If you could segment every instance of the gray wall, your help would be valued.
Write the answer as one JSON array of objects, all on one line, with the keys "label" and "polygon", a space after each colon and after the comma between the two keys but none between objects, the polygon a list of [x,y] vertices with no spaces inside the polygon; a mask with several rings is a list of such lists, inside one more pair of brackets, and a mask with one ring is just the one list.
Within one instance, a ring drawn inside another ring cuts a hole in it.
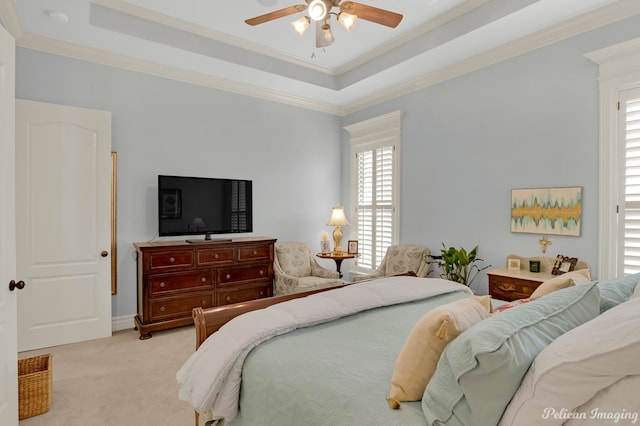
[{"label": "gray wall", "polygon": [[[598,67],[583,56],[588,52],[640,36],[640,18],[636,17],[539,49],[348,116],[343,119],[344,126],[399,109],[404,111],[402,144],[401,242],[423,244],[439,253],[442,243],[470,249],[479,243],[479,255],[495,267],[505,267],[505,257],[511,253],[526,256],[542,255],[538,241],[542,235],[510,233],[510,193],[512,188],[583,186],[583,231],[581,237],[549,236],[552,243],[546,255],[561,254],[575,256],[590,263],[593,275],[597,276],[599,106]],[[487,292],[487,277],[483,273],[471,286],[480,293]],[[343,155],[348,155],[348,133],[343,130]],[[349,190],[346,182],[342,190]]]},{"label": "gray wall", "polygon": [[112,147],[119,157],[118,190],[118,294],[112,298],[113,317],[134,315],[136,311],[136,274],[133,243],[157,239],[157,174],[253,179],[254,231],[251,235],[276,237],[281,241],[307,241],[318,251],[321,232],[331,230],[326,225],[332,206],[340,201],[340,124],[334,116],[169,80],[19,48],[17,52],[16,98],[112,111]]}]

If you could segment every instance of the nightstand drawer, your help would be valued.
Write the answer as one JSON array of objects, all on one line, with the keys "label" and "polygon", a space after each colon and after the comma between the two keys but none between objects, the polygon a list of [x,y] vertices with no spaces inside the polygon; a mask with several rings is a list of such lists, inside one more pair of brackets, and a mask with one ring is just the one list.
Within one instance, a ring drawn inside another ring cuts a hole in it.
[{"label": "nightstand drawer", "polygon": [[508,301],[511,301],[529,297],[541,283],[539,282],[509,277],[489,275],[489,292],[492,298]]}]

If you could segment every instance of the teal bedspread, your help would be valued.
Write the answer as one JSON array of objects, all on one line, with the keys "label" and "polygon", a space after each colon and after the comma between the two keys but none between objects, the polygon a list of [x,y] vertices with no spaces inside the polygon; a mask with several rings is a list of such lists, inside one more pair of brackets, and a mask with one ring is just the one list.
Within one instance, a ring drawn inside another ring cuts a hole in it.
[{"label": "teal bedspread", "polygon": [[287,425],[296,426],[317,426],[400,425],[404,426],[427,425],[420,401],[404,403],[398,411],[388,408],[386,400],[396,359],[413,326],[422,315],[434,307],[470,296],[457,292],[437,296],[426,300],[374,309],[327,323],[297,330],[273,338],[253,349],[245,361],[242,377],[240,401],[240,415],[231,422],[231,426]]}]

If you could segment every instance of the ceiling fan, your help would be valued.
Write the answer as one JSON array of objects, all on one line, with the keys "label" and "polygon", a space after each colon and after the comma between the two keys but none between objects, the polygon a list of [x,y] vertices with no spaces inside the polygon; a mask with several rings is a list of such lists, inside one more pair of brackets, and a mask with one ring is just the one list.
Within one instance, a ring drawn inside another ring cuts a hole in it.
[{"label": "ceiling fan", "polygon": [[[290,23],[301,37],[312,21],[316,21],[316,47],[325,47],[333,43],[334,39],[329,22],[330,15],[334,15],[347,31],[351,31],[357,19],[361,19],[394,28],[402,21],[403,15],[352,1],[330,0],[305,0],[306,4],[295,5],[245,20],[247,24],[254,26],[297,13],[306,11],[308,14]],[[338,12],[332,12],[332,8],[337,8]]]}]

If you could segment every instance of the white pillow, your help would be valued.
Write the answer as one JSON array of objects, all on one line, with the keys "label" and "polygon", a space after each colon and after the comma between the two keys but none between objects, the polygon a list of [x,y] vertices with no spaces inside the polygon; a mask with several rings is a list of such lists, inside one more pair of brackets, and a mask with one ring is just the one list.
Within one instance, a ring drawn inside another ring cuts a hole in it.
[{"label": "white pillow", "polygon": [[[546,410],[554,410],[558,413],[569,412],[593,399],[598,393],[624,378],[631,375],[640,375],[640,297],[623,303],[559,337],[538,354],[502,417],[500,425],[515,425],[530,424],[531,419],[541,419]],[[545,426],[564,424],[567,418],[550,416],[543,421]]]},{"label": "white pillow", "polygon": [[628,376],[605,389],[601,391],[587,403],[573,410],[577,415],[565,422],[563,426],[578,426],[583,425],[592,426],[596,424],[615,425],[622,425],[637,424],[640,420],[640,398],[638,398],[638,389],[640,389],[640,376],[639,375]]}]

